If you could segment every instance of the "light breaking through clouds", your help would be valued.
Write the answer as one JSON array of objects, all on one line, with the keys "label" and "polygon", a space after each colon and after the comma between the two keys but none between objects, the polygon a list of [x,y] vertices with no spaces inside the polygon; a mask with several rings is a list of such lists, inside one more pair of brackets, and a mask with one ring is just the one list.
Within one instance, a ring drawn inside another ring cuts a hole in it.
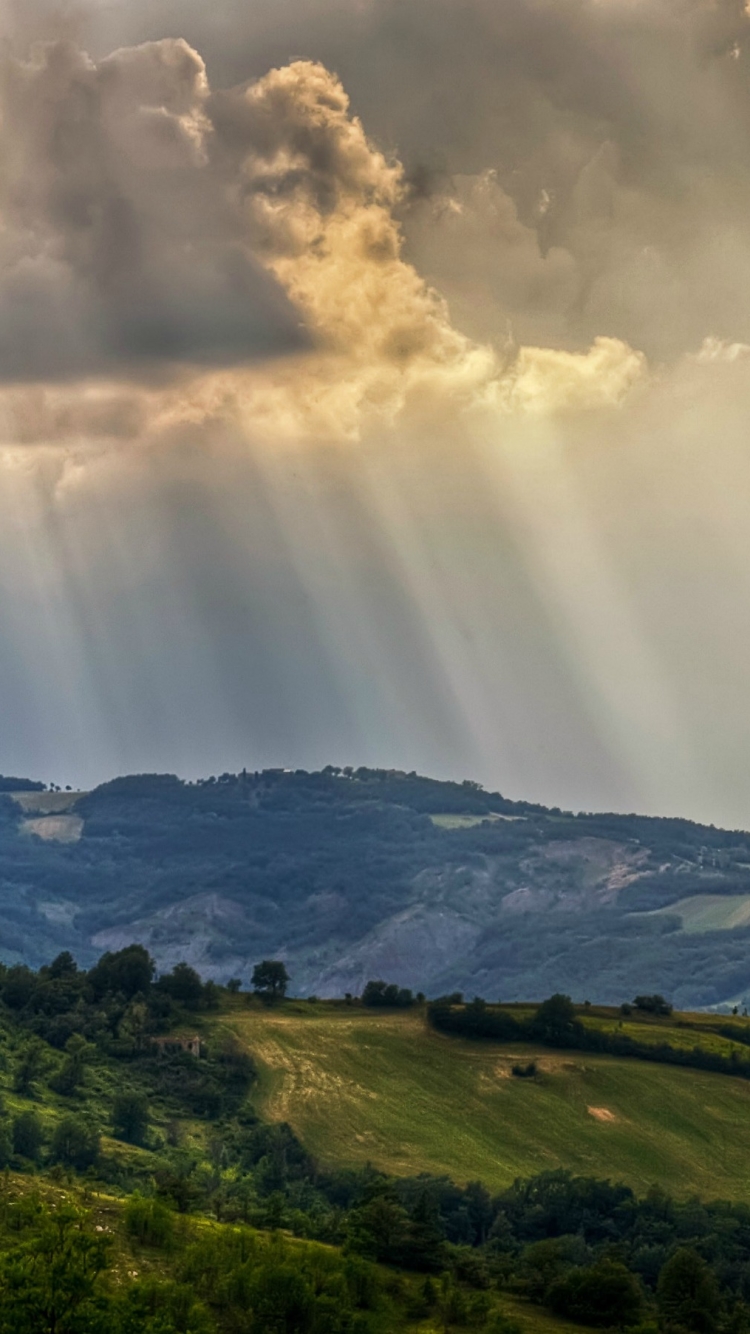
[{"label": "light breaking through clouds", "polygon": [[341,0],[248,6],[121,1],[78,12],[5,4],[0,107],[0,581],[0,688],[6,701],[0,767],[89,784],[118,770],[175,769],[188,773],[270,764],[373,763],[476,778],[514,793],[567,806],[638,808],[747,824],[750,817],[748,678],[750,323],[749,19],[741,4],[712,0],[514,0],[504,5]]}]

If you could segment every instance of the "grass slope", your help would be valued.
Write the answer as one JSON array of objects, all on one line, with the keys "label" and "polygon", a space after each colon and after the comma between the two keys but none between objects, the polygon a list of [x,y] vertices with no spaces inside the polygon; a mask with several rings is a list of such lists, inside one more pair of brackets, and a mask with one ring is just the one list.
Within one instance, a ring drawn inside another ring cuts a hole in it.
[{"label": "grass slope", "polygon": [[[264,1118],[289,1122],[321,1163],[359,1165],[368,1162],[394,1174],[447,1173],[460,1182],[479,1178],[492,1188],[504,1187],[516,1178],[563,1165],[577,1173],[622,1179],[641,1192],[656,1182],[680,1198],[695,1193],[707,1198],[750,1199],[750,1083],[726,1076],[610,1057],[447,1038],[427,1029],[421,1012],[379,1012],[291,1002],[281,1010],[237,1009],[221,1017],[252,1051],[261,1072],[255,1100]],[[513,1079],[511,1064],[536,1057],[540,1073],[536,1079]]]},{"label": "grass slope", "polygon": [[[34,1177],[5,1172],[0,1197],[0,1217],[8,1206],[24,1200],[38,1202],[52,1210],[71,1205],[82,1210],[97,1232],[106,1235],[111,1249],[105,1291],[124,1291],[134,1280],[170,1282],[180,1278],[180,1266],[186,1250],[191,1244],[200,1246],[210,1239],[240,1231],[257,1242],[261,1256],[274,1254],[281,1260],[317,1263],[324,1274],[328,1263],[340,1254],[337,1248],[277,1231],[273,1233],[217,1222],[202,1216],[176,1217],[171,1241],[165,1246],[144,1245],[130,1235],[126,1223],[127,1200],[68,1180],[64,1186],[48,1177]],[[388,1304],[388,1334],[443,1334],[446,1327],[438,1314],[419,1319],[407,1312],[423,1283],[425,1276],[374,1266],[381,1283],[382,1296]],[[497,1314],[513,1321],[520,1334],[587,1334],[586,1327],[553,1314],[516,1295],[505,1293],[492,1299],[490,1315]],[[11,1228],[10,1238],[0,1230],[0,1254],[19,1237]],[[220,1332],[228,1327],[221,1319],[216,1327]],[[466,1325],[450,1325],[452,1329],[466,1329]],[[284,1258],[279,1255],[280,1248],[285,1248]],[[221,1302],[217,1314],[223,1314]],[[381,1320],[377,1328],[385,1328]]]}]

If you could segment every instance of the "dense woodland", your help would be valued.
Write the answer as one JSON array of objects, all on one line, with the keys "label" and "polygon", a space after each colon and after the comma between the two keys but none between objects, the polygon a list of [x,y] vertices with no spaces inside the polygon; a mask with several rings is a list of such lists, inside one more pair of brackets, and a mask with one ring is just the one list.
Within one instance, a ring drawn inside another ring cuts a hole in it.
[{"label": "dense woodland", "polygon": [[[166,774],[116,779],[80,799],[75,810],[85,821],[80,841],[64,845],[22,832],[21,810],[6,793],[34,786],[16,778],[0,783],[0,959],[36,965],[67,948],[86,966],[102,951],[91,943],[99,931],[119,929],[125,941],[153,928],[147,942],[160,961],[180,958],[176,918],[159,919],[159,911],[192,902],[207,943],[199,965],[203,975],[226,981],[243,960],[278,954],[292,961],[301,993],[337,994],[350,984],[321,984],[321,969],[354,950],[376,948],[380,932],[405,909],[454,916],[472,932],[472,945],[453,961],[418,950],[421,975],[394,977],[395,982],[434,994],[455,989],[508,1000],[563,991],[578,998],[583,975],[589,997],[610,1004],[634,990],[660,990],[684,1008],[750,995],[750,927],[690,934],[680,931],[680,920],[664,909],[691,894],[750,895],[750,840],[746,834],[709,828],[681,820],[556,811],[482,791],[475,783],[449,783],[383,770],[330,768],[319,773],[272,771],[229,775],[189,784]],[[618,848],[636,861],[615,895],[590,893],[590,847]],[[503,912],[503,901],[517,890],[533,892],[530,911]],[[445,827],[445,817],[474,817],[473,827]],[[226,919],[201,905],[201,895],[219,902]]]}]

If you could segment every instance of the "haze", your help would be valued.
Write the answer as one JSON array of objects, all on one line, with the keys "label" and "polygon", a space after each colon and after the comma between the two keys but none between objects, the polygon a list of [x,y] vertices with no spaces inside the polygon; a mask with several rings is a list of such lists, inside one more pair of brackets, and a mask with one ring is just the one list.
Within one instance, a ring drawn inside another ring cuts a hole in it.
[{"label": "haze", "polygon": [[4,37],[0,113],[0,769],[84,787],[122,771],[169,770],[189,775],[268,766],[379,765],[463,778],[563,808],[636,810],[750,825],[750,10],[737,0],[400,0],[124,0],[68,9],[25,2],[0,5]]}]

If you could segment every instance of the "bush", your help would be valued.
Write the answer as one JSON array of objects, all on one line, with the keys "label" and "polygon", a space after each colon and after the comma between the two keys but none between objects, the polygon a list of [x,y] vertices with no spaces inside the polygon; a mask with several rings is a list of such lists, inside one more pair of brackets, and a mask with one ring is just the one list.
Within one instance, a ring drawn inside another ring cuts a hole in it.
[{"label": "bush", "polygon": [[512,1067],[512,1075],[518,1078],[528,1078],[535,1077],[537,1073],[537,1066],[536,1062],[532,1060],[527,1065],[515,1064]]},{"label": "bush", "polygon": [[129,1198],[125,1210],[125,1224],[127,1233],[141,1244],[160,1249],[167,1249],[171,1246],[174,1236],[174,1215],[162,1200],[144,1197],[136,1193]]}]

